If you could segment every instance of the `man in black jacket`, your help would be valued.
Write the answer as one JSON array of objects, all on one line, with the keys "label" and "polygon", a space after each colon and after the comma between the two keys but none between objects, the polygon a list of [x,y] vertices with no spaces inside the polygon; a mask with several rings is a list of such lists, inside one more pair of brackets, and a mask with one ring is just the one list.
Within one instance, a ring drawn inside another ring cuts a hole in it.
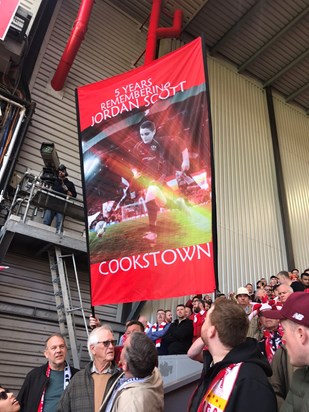
[{"label": "man in black jacket", "polygon": [[47,363],[39,367],[32,369],[28,374],[17,397],[20,404],[22,412],[35,412],[39,411],[50,412],[55,412],[59,400],[64,390],[68,384],[71,378],[78,370],[72,367],[66,362],[67,348],[65,341],[62,335],[57,333],[52,335],[46,340],[44,354],[48,361]]},{"label": "man in black jacket", "polygon": [[185,306],[182,304],[178,304],[176,308],[177,319],[172,323],[167,332],[164,336],[162,340],[162,348],[166,348],[167,353],[164,353],[169,355],[180,354],[186,354],[192,343],[193,335],[193,322],[185,317]]},{"label": "man in black jacket", "polygon": [[270,365],[258,349],[257,340],[250,338],[246,338],[249,322],[244,310],[234,302],[220,297],[215,302],[213,307],[209,310],[202,328],[202,340],[209,349],[204,351],[204,366],[200,382],[190,402],[188,412],[205,411],[244,412],[277,412],[277,406],[275,394],[266,377],[272,374]]},{"label": "man in black jacket", "polygon": [[[58,168],[57,172],[58,174],[52,187],[53,190],[64,195],[69,196],[76,198],[77,195],[74,183],[67,178],[68,174],[65,165],[61,164]],[[56,218],[56,228],[57,232],[61,232],[62,228],[63,220],[64,216],[62,213],[54,211],[55,210],[46,209],[44,214],[44,218],[43,223],[46,225],[50,226],[55,216]]]}]

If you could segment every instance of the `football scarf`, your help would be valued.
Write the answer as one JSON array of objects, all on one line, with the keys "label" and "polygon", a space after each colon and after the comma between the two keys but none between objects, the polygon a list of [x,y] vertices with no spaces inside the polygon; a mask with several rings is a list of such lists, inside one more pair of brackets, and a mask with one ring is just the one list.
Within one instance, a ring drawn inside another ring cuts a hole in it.
[{"label": "football scarf", "polygon": [[226,367],[219,372],[210,384],[208,389],[203,399],[198,408],[197,412],[224,412],[228,403],[231,394],[235,384],[242,362],[235,364],[231,364]]},{"label": "football scarf", "polygon": [[[162,322],[160,325],[156,325],[158,324],[156,323],[153,324],[151,330],[152,328],[152,332],[160,331],[163,330],[167,323],[166,322]],[[160,347],[161,345],[161,338],[160,338],[155,341],[155,343],[156,347]]]},{"label": "football scarf", "polygon": [[[64,389],[66,388],[70,381],[72,375],[71,374],[71,370],[69,365],[66,361],[66,365],[64,371]],[[44,401],[47,385],[46,385],[43,390],[43,391],[38,408],[38,411],[36,412],[43,412],[44,405]],[[49,363],[46,372],[46,377],[48,378],[50,377],[51,369]]]},{"label": "football scarf", "polygon": [[265,330],[263,333],[263,337],[265,349],[265,356],[266,356],[269,363],[271,363],[273,359],[274,355],[277,350],[282,344],[282,335],[279,330],[275,331],[269,331]]}]

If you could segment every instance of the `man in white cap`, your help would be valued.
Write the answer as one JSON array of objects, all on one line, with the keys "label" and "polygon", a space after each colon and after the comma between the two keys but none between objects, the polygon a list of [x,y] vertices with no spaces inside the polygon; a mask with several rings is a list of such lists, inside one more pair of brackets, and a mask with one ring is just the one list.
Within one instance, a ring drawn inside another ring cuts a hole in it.
[{"label": "man in white cap", "polygon": [[237,302],[243,309],[247,315],[250,322],[248,331],[247,335],[248,337],[252,337],[258,340],[260,339],[261,335],[261,334],[258,327],[258,320],[256,316],[250,316],[253,311],[253,306],[250,302],[250,297],[248,289],[245,287],[239,287],[237,291],[236,298]]},{"label": "man in white cap", "polygon": [[249,315],[250,314],[252,310],[252,306],[250,303],[250,297],[248,289],[245,287],[239,287],[236,294],[236,299],[238,304],[243,308],[247,315]]},{"label": "man in white cap", "polygon": [[273,319],[280,319],[283,328],[285,341],[291,364],[299,368],[294,373],[291,386],[285,401],[279,412],[301,412],[309,410],[309,320],[309,294],[302,292],[295,292],[288,297],[281,310],[264,311],[263,316]]}]

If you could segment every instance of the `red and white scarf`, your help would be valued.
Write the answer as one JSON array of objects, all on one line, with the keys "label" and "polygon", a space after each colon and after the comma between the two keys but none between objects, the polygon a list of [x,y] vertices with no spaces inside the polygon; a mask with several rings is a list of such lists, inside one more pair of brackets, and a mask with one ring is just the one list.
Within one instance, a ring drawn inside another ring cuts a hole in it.
[{"label": "red and white scarf", "polygon": [[[64,389],[66,388],[70,381],[71,377],[71,370],[69,365],[66,361],[66,363],[64,371]],[[43,390],[43,391],[38,408],[37,412],[43,412],[45,395],[46,391],[47,385],[46,385]],[[51,369],[49,364],[48,364],[45,376],[48,378],[50,377]]]},{"label": "red and white scarf", "polygon": [[271,363],[273,359],[274,355],[278,348],[282,346],[282,333],[279,329],[275,331],[272,331],[264,330],[263,334],[263,338],[265,347],[265,355],[267,358],[269,363]]},{"label": "red and white scarf", "polygon": [[242,367],[242,362],[238,363],[229,365],[220,371],[215,377],[209,386],[203,399],[198,408],[197,412],[224,412],[227,406],[230,397],[236,382],[241,365]]},{"label": "red and white scarf", "polygon": [[[152,328],[152,332],[160,331],[164,329],[164,328],[167,324],[166,322],[162,322],[160,325],[156,325],[158,324],[156,323],[153,324],[151,330]],[[161,345],[161,341],[162,339],[160,338],[155,341],[155,343],[156,347],[160,347]]]}]

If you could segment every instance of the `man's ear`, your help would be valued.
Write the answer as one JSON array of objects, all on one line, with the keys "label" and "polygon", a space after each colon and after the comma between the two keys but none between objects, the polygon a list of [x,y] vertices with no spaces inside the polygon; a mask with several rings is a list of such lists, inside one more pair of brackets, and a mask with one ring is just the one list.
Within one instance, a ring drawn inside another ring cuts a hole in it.
[{"label": "man's ear", "polygon": [[128,370],[128,366],[126,361],[124,360],[122,364],[121,363],[121,367],[124,373],[125,372]]},{"label": "man's ear", "polygon": [[48,359],[47,353],[45,352],[47,352],[46,349],[45,349],[43,353],[46,359]]},{"label": "man's ear", "polygon": [[208,336],[209,338],[213,338],[215,336],[216,332],[217,332],[215,327],[214,325],[210,325],[208,329]]},{"label": "man's ear", "polygon": [[94,356],[95,354],[95,345],[90,345],[90,351]]},{"label": "man's ear", "polygon": [[297,327],[296,334],[296,335],[302,345],[304,346],[309,344],[309,333],[306,328],[300,325]]}]

